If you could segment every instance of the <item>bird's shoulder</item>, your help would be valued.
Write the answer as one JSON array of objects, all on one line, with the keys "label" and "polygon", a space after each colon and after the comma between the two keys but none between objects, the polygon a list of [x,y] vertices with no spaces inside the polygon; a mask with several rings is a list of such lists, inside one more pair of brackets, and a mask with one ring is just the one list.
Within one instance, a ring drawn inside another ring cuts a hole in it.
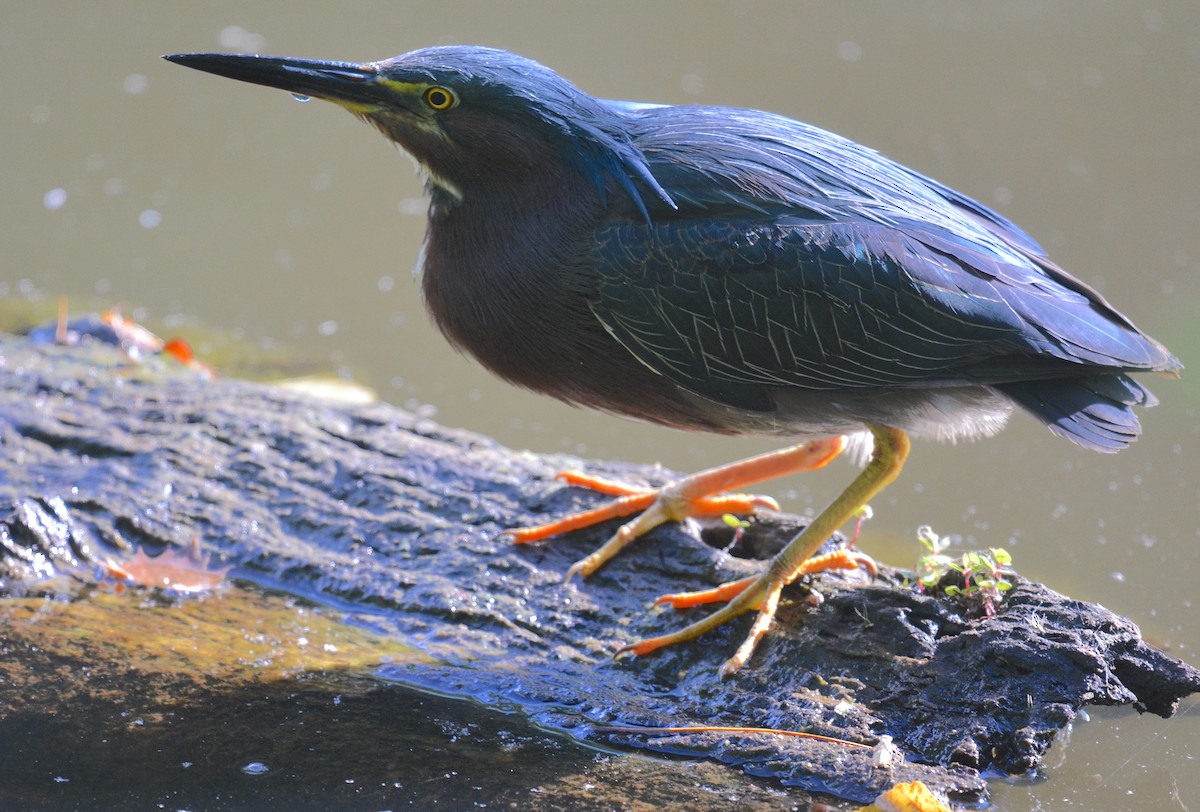
[{"label": "bird's shoulder", "polygon": [[661,105],[626,102],[608,102],[623,121],[631,141],[643,157],[647,169],[674,201],[674,208],[659,204],[653,207],[652,216],[677,218],[743,211],[766,214],[799,214],[831,221],[855,217],[887,224],[899,220],[920,222],[974,237],[978,242],[1012,246],[1031,255],[1045,256],[1044,250],[1022,229],[989,207],[891,159],[877,151],[825,129],[780,115],[753,109],[694,105]]}]

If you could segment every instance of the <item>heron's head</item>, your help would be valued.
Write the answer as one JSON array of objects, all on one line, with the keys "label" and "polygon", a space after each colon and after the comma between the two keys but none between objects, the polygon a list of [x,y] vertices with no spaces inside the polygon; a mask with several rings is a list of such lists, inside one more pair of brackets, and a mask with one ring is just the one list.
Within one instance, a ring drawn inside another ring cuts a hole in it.
[{"label": "heron's head", "polygon": [[446,46],[422,49],[379,62],[351,63],[251,55],[197,53],[166,56],[169,61],[234,79],[284,89],[300,97],[314,97],[334,102],[370,123],[412,155],[424,169],[433,185],[457,199],[517,187],[530,178],[552,182],[559,173],[562,183],[577,183],[581,177],[594,182],[601,193],[611,181],[631,195],[642,210],[639,186],[670,203],[648,171],[643,155],[630,143],[620,110],[587,94],[536,61],[502,50],[470,46]]}]

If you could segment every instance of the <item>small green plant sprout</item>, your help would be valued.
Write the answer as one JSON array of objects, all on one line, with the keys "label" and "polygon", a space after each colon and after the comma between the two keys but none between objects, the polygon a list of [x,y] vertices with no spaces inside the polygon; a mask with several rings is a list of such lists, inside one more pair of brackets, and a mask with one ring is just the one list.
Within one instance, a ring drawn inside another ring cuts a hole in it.
[{"label": "small green plant sprout", "polygon": [[856,523],[853,536],[847,545],[850,549],[854,547],[860,535],[863,524],[873,518],[873,510],[869,504],[865,504],[855,512]]},{"label": "small green plant sprout", "polygon": [[916,535],[927,552],[918,559],[916,588],[920,593],[937,589],[947,573],[958,573],[962,578],[962,585],[951,584],[944,587],[943,592],[948,597],[981,607],[986,618],[994,616],[1005,592],[1011,589],[1012,583],[1005,578],[1013,573],[1008,567],[1012,556],[1003,548],[991,548],[986,552],[968,551],[956,556],[947,553],[953,537],[940,537],[927,525],[919,528]]},{"label": "small green plant sprout", "polygon": [[921,525],[917,531],[918,539],[927,552],[918,559],[916,571],[917,579],[916,589],[919,593],[934,589],[949,570],[954,560],[944,552],[950,545],[951,541],[950,537],[941,537],[927,525]]},{"label": "small green plant sprout", "polygon": [[744,534],[746,528],[750,527],[750,522],[739,518],[732,514],[727,513],[722,515],[722,522],[734,529],[734,535],[732,540],[723,550],[727,552],[739,544]]}]

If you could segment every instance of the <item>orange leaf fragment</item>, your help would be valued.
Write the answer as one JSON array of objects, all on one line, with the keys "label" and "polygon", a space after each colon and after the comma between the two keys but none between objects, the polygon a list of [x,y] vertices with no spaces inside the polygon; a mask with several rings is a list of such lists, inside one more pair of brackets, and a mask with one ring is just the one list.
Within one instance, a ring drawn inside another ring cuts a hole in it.
[{"label": "orange leaf fragment", "polygon": [[101,565],[110,576],[126,580],[140,585],[159,588],[185,594],[197,593],[212,590],[222,582],[226,574],[232,569],[232,565],[212,569],[208,567],[209,555],[201,555],[198,536],[194,536],[187,553],[168,550],[155,557],[148,556],[142,549],[138,549],[130,561],[118,562],[108,559]]}]

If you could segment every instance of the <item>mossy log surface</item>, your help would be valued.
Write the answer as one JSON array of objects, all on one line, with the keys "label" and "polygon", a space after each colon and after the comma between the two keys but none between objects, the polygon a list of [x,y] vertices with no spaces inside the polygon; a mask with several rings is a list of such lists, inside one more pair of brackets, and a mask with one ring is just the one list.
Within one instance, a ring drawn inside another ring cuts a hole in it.
[{"label": "mossy log surface", "polygon": [[[825,601],[815,608],[797,584],[751,665],[722,682],[716,671],[748,630],[749,615],[691,643],[642,658],[612,660],[616,647],[685,623],[688,618],[646,609],[662,593],[711,585],[752,572],[762,564],[722,552],[730,528],[663,527],[584,582],[563,583],[568,566],[600,543],[611,527],[534,545],[513,546],[499,533],[597,503],[600,497],[560,485],[554,472],[572,466],[631,481],[662,482],[669,471],[511,451],[486,438],[440,426],[385,404],[344,406],[266,385],[223,379],[211,381],[156,361],[134,366],[114,348],[36,346],[15,337],[0,340],[0,563],[6,646],[19,645],[29,600],[112,607],[96,595],[103,562],[190,544],[194,535],[234,582],[263,594],[283,594],[372,637],[326,645],[325,650],[356,652],[343,663],[313,653],[310,669],[360,667],[383,679],[521,712],[537,723],[597,743],[721,761],[786,784],[864,802],[898,781],[919,780],[955,799],[980,800],[987,794],[981,770],[1033,770],[1056,735],[1086,704],[1127,705],[1168,717],[1182,697],[1200,689],[1200,673],[1148,647],[1132,622],[1018,577],[995,618],[970,620],[953,601],[916,594],[888,567],[871,585],[825,575],[816,584]],[[868,750],[781,736],[702,733],[651,736],[607,733],[596,728],[614,726],[736,725],[805,731],[867,744],[891,735],[905,760],[881,765]],[[801,520],[785,515],[755,521],[747,531],[746,549],[775,549],[795,534]],[[238,644],[208,642],[185,668],[203,671],[200,661],[253,662]],[[148,633],[88,654],[150,667],[134,643]],[[13,713],[20,676],[0,670],[4,714]],[[72,621],[59,627],[63,637],[88,637],[86,622]],[[30,692],[61,716],[63,693]],[[240,669],[217,669],[210,678],[236,682]],[[289,668],[304,668],[304,653],[288,652]],[[203,601],[234,600],[218,591]]]}]

